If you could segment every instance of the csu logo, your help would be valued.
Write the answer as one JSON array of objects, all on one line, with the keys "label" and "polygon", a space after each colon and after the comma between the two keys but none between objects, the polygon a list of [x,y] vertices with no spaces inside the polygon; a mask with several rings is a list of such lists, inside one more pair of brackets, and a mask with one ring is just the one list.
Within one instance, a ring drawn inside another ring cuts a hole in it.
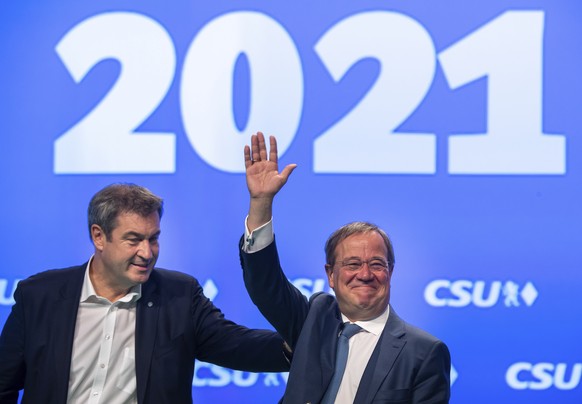
[{"label": "csu logo", "polygon": [[570,365],[563,363],[556,363],[558,364],[543,362],[534,364],[527,362],[517,362],[510,366],[506,373],[506,382],[512,388],[518,390],[545,390],[554,387],[560,390],[570,390],[574,389],[580,385],[582,373],[582,363],[577,363]]},{"label": "csu logo", "polygon": [[439,279],[431,282],[425,288],[424,295],[426,302],[430,305],[436,307],[453,307],[457,308],[472,305],[483,308],[488,308],[500,303],[507,307],[518,307],[524,304],[531,307],[539,295],[533,283],[529,282],[522,285],[512,281],[494,281],[490,282],[482,281],[460,280],[453,281],[444,279]]},{"label": "csu logo", "polygon": [[15,303],[13,295],[20,280],[19,278],[9,282],[9,279],[0,279],[0,305],[11,306]]},{"label": "csu logo", "polygon": [[221,367],[220,366],[204,362],[196,361],[195,370],[192,385],[196,387],[224,387],[230,385],[234,385],[238,387],[250,387],[257,384],[269,387],[273,387],[286,385],[288,377],[288,373],[257,373],[237,371]]}]

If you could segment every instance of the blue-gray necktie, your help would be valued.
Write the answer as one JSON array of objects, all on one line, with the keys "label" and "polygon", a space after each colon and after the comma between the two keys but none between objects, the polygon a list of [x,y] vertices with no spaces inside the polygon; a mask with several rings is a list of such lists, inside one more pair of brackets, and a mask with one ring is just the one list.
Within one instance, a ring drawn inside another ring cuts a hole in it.
[{"label": "blue-gray necktie", "polygon": [[322,404],[333,404],[335,400],[345,369],[347,361],[349,348],[349,338],[361,331],[361,327],[355,324],[345,323],[343,330],[338,338],[338,342],[336,356],[336,361],[334,373],[332,379],[321,403]]}]

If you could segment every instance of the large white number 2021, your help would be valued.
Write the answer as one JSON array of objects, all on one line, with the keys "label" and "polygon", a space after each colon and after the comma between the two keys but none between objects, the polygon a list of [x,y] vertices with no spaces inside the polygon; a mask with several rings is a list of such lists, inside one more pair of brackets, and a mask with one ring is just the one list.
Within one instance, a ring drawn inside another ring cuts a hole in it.
[{"label": "large white number 2021", "polygon": [[[354,64],[365,58],[373,58],[380,63],[380,73],[374,85],[353,109],[314,141],[314,171],[332,173],[434,174],[436,167],[436,140],[434,134],[395,132],[424,99],[434,80],[437,56],[430,34],[415,20],[396,12],[377,11],[352,15],[329,29],[314,48],[335,81],[339,81]],[[57,52],[77,83],[100,61],[115,58],[122,66],[120,76],[112,89],[90,113],[55,141],[54,172],[61,173],[171,173],[175,171],[175,133],[136,133],[135,129],[150,116],[164,98],[175,77],[176,56],[171,38],[164,28],[150,18],[139,14],[119,12],[104,14],[87,19],[69,31],[57,46]],[[251,78],[251,103],[247,128],[263,128],[278,135],[280,154],[284,153],[294,137],[301,118],[304,86],[300,56],[293,41],[283,27],[271,18],[258,12],[233,12],[217,18],[203,28],[192,43],[184,61],[180,91],[180,106],[185,130],[192,146],[203,160],[217,169],[228,172],[243,172],[239,151],[247,139],[236,126],[232,109],[233,69],[240,54],[247,56]],[[449,174],[565,174],[565,136],[543,134],[542,129],[542,82],[544,13],[536,11],[508,11],[437,55],[449,85],[454,89],[484,76],[488,76],[488,131],[484,134],[453,134],[449,139]]]},{"label": "large white number 2021", "polygon": [[540,11],[521,11],[506,13],[469,35],[439,54],[439,60],[450,86],[456,88],[484,76],[488,77],[487,125],[489,131],[484,134],[458,134],[449,138],[449,150],[448,171],[453,174],[565,174],[565,136],[549,136],[542,132],[542,83],[544,14]]},{"label": "large white number 2021", "polygon": [[54,158],[54,173],[170,173],[175,171],[175,133],[147,133],[135,134],[134,130],[156,109],[165,96],[174,78],[176,58],[173,42],[165,29],[151,19],[132,13],[108,13],[88,19],[71,30],[58,44],[56,50],[76,82],[80,82],[94,65],[103,60],[113,58],[121,63],[121,72],[116,84],[97,106],[78,123],[55,141]]}]

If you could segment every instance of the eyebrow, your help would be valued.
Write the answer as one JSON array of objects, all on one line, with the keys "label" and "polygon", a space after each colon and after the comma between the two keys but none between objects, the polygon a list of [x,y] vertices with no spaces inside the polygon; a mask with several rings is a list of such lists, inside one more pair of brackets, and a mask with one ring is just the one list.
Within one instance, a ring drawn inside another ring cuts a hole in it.
[{"label": "eyebrow", "polygon": [[[122,237],[124,239],[134,238],[145,239],[146,237],[145,235],[134,231],[130,231],[123,234]],[[159,230],[150,237],[150,239],[153,238],[158,237],[161,233],[161,231]]]},{"label": "eyebrow", "polygon": [[[343,258],[343,260],[354,259],[358,259],[362,260],[362,257],[358,256],[351,256]],[[369,260],[380,259],[387,260],[387,258],[382,256],[373,256],[369,258]]]}]

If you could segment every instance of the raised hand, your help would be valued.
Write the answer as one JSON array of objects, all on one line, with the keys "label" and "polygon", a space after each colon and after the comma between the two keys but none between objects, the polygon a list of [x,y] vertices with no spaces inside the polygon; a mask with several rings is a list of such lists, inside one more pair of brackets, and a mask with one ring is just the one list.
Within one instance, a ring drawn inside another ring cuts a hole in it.
[{"label": "raised hand", "polygon": [[247,223],[250,231],[271,219],[272,211],[272,204],[274,197],[287,181],[292,171],[296,168],[296,164],[288,164],[279,174],[278,163],[277,141],[274,136],[269,136],[270,148],[268,154],[264,136],[260,131],[256,134],[251,136],[251,146],[245,146],[244,151],[244,155],[247,185],[251,199],[249,213],[249,218]]}]

